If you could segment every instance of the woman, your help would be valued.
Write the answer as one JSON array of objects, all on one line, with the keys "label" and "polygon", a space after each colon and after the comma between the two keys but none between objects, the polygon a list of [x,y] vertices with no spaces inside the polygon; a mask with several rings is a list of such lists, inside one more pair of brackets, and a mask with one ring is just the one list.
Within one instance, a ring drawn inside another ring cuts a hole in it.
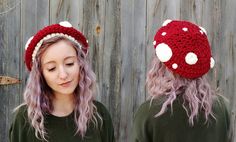
[{"label": "woman", "polygon": [[149,99],[141,105],[137,111],[134,119],[133,136],[133,142],[224,142],[228,141],[229,129],[229,115],[225,103],[224,97],[217,95],[208,82],[206,78],[206,74],[214,65],[214,60],[211,56],[210,47],[207,38],[205,29],[187,21],[166,20],[156,34],[153,42],[156,54],[152,61],[152,65],[147,76],[147,89],[149,93]]},{"label": "woman", "polygon": [[10,142],[36,142],[40,141],[61,142],[113,142],[114,140],[113,127],[110,115],[105,107],[100,103],[94,100],[96,82],[95,81],[95,74],[91,69],[87,60],[88,44],[86,39],[83,34],[73,28],[69,22],[62,22],[59,24],[54,24],[46,27],[41,30],[33,37],[29,39],[26,45],[25,58],[26,65],[30,73],[24,93],[24,103],[17,108],[15,118],[11,126],[9,135],[10,139]]}]

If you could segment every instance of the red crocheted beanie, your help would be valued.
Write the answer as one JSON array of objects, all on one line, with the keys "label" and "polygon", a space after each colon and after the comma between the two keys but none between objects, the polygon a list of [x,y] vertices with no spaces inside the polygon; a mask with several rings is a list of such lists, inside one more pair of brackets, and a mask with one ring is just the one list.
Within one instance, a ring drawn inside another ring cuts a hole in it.
[{"label": "red crocheted beanie", "polygon": [[79,31],[72,27],[72,26],[69,22],[65,21],[64,21],[58,24],[54,24],[47,26],[40,30],[32,37],[28,40],[25,46],[25,63],[29,71],[31,71],[32,63],[34,61],[38,51],[44,41],[56,36],[61,36],[68,39],[78,45],[78,47],[84,51],[86,54],[88,50],[88,42],[84,35]]},{"label": "red crocheted beanie", "polygon": [[213,67],[215,63],[214,59],[212,58],[210,46],[207,38],[207,34],[205,29],[199,26],[187,21],[170,20],[166,20],[161,27],[157,32],[154,38],[153,44],[156,51],[156,54],[159,60],[165,64],[171,71],[181,76],[186,78],[193,79],[200,77],[207,73],[209,69]]}]

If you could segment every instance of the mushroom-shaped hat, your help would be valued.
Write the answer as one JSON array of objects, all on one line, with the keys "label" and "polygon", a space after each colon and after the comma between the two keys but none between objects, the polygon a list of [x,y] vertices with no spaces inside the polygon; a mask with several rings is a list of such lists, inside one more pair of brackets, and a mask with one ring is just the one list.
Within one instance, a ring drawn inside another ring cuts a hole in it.
[{"label": "mushroom-shaped hat", "polygon": [[207,38],[207,34],[205,29],[197,25],[187,21],[171,20],[166,20],[161,27],[157,32],[154,38],[153,44],[157,55],[158,59],[162,62],[173,72],[183,77],[193,79],[200,77],[207,73],[214,65],[214,59],[212,58],[210,46]]}]

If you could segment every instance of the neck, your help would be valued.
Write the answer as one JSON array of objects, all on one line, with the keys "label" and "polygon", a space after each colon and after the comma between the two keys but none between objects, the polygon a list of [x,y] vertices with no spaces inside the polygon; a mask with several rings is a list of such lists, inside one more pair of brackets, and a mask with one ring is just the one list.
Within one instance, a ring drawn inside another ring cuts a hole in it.
[{"label": "neck", "polygon": [[70,114],[74,109],[75,105],[74,101],[74,97],[73,94],[68,95],[60,94],[54,94],[54,96],[52,100],[53,108],[52,114],[56,116],[66,116]]}]

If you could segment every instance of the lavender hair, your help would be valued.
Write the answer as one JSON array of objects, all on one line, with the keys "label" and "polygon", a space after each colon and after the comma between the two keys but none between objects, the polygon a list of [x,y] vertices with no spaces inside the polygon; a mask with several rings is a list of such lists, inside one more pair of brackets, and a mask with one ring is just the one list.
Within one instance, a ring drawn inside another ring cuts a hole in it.
[{"label": "lavender hair", "polygon": [[151,104],[154,99],[159,98],[163,96],[165,99],[162,105],[161,110],[154,116],[156,117],[160,116],[166,112],[168,106],[170,105],[172,110],[172,105],[178,96],[182,97],[183,101],[182,105],[186,112],[189,119],[189,123],[192,127],[194,124],[194,120],[201,111],[203,111],[207,123],[208,119],[209,121],[209,116],[211,116],[215,119],[212,109],[213,100],[216,95],[215,91],[212,89],[205,75],[196,79],[190,79],[184,78],[172,72],[162,63],[155,57],[154,57],[151,64],[151,67],[148,73],[146,82],[147,88],[149,95],[149,99],[151,99]]},{"label": "lavender hair", "polygon": [[30,73],[24,93],[24,102],[27,106],[28,116],[31,124],[35,130],[35,135],[38,139],[42,139],[47,141],[47,133],[45,129],[44,122],[44,115],[49,114],[53,111],[52,101],[53,97],[52,90],[47,84],[44,78],[42,73],[41,62],[41,55],[45,52],[46,48],[53,44],[63,40],[70,42],[72,46],[76,49],[80,68],[80,72],[79,77],[80,79],[77,87],[75,90],[74,95],[75,99],[74,118],[77,128],[76,134],[80,134],[84,138],[89,123],[93,122],[97,127],[98,123],[97,117],[102,121],[102,117],[98,114],[97,109],[93,102],[96,92],[96,78],[94,73],[89,65],[87,57],[83,51],[74,43],[62,37],[54,37],[46,41],[45,40],[36,56],[36,60],[33,63],[31,72]]}]

